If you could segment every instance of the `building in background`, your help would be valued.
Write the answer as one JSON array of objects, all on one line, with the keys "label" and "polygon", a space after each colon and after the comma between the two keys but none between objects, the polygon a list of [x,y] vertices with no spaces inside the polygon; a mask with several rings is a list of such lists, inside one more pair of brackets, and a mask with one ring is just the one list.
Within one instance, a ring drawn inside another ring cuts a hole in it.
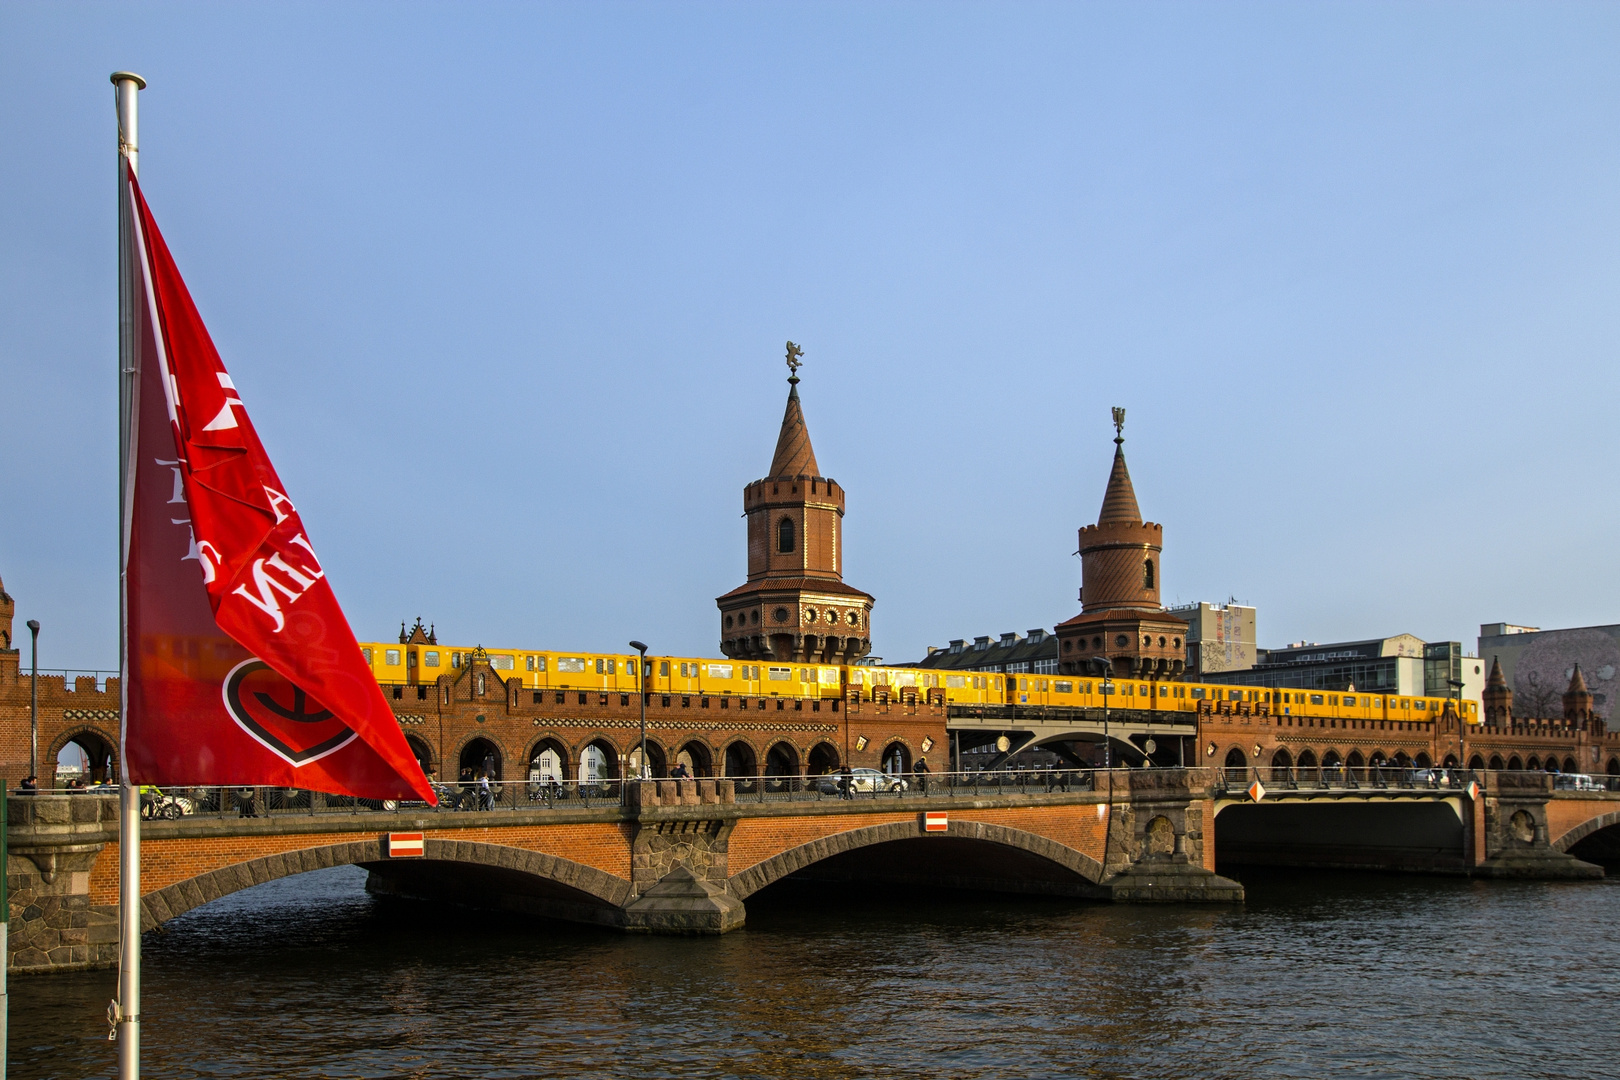
[{"label": "building in background", "polygon": [[1168,608],[1169,613],[1187,622],[1186,641],[1186,679],[1195,682],[1202,674],[1249,670],[1258,661],[1256,608],[1230,602],[1224,606],[1198,602]]},{"label": "building in background", "polygon": [[1327,690],[1332,691],[1351,689],[1381,694],[1444,697],[1459,696],[1465,700],[1481,701],[1486,675],[1482,659],[1465,655],[1459,642],[1428,643],[1408,633],[1386,638],[1324,644],[1302,642],[1279,649],[1257,650],[1257,662],[1247,670],[1205,673],[1200,679],[1205,682],[1247,686]]},{"label": "building in background", "polygon": [[1560,716],[1563,698],[1578,663],[1592,697],[1591,712],[1606,717],[1610,711],[1606,705],[1620,689],[1615,679],[1620,671],[1620,625],[1548,630],[1505,623],[1481,624],[1478,641],[1479,655],[1488,666],[1494,660],[1500,663],[1504,679],[1514,694],[1516,715],[1535,717]]},{"label": "building in background", "polygon": [[963,639],[952,640],[948,648],[929,647],[928,656],[911,666],[927,669],[980,671],[1004,674],[1056,674],[1058,670],[1058,640],[1050,631],[1039,628],[1029,630],[1022,639],[1014,632],[1003,633],[997,640],[987,635],[978,637],[970,644]]}]

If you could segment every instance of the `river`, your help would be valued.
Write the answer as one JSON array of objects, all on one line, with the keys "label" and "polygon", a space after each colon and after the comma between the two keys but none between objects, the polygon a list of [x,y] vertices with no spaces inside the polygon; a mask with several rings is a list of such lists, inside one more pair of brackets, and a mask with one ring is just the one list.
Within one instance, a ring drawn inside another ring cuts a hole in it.
[{"label": "river", "polygon": [[[755,1077],[841,1080],[871,1077],[1359,1077],[1578,1078],[1614,1075],[1620,1055],[1620,883],[1494,883],[1435,877],[1227,869],[1249,888],[1244,906],[1133,906],[943,893],[868,892],[846,887],[780,885],[750,900],[747,928],[718,939],[650,938],[368,897],[361,869],[344,867],[271,882],[195,910],[146,938],[145,1069],[152,1078],[617,1077]],[[11,1080],[115,1076],[104,1014],[114,975],[100,972],[12,980]]]}]

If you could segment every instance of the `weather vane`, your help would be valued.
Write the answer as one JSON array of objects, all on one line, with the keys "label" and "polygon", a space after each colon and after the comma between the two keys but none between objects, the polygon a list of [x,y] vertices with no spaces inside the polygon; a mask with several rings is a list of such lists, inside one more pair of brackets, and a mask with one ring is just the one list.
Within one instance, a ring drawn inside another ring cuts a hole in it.
[{"label": "weather vane", "polygon": [[1126,411],[1125,407],[1112,407],[1113,423],[1116,429],[1116,443],[1122,443],[1122,430],[1125,419]]},{"label": "weather vane", "polygon": [[786,362],[790,370],[790,382],[798,383],[797,371],[802,364],[803,349],[790,340],[786,344]]}]

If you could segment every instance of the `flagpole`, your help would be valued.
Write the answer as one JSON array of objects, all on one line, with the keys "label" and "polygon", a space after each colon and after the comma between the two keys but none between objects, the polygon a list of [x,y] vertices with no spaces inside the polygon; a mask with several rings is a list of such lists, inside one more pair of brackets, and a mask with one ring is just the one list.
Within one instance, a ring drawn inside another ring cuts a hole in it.
[{"label": "flagpole", "polygon": [[134,425],[132,412],[136,372],[136,306],[131,271],[132,208],[126,174],[138,175],[137,92],[147,84],[139,75],[118,71],[110,77],[116,89],[119,161],[118,179],[119,233],[119,346],[118,369],[119,403],[119,608],[120,752],[124,756],[120,773],[120,865],[119,888],[120,957],[117,997],[111,1010],[118,1047],[118,1073],[120,1080],[138,1080],[140,1069],[140,937],[141,931],[139,791],[129,775],[126,731],[129,695],[127,639],[128,633],[127,578],[130,528],[129,486],[134,482],[129,456]]}]

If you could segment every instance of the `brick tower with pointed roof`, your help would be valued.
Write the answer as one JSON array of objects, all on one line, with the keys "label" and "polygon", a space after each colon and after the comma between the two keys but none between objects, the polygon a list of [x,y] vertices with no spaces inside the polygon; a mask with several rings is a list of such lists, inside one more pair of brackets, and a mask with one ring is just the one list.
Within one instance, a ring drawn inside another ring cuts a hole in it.
[{"label": "brick tower with pointed roof", "polygon": [[1569,687],[1562,698],[1563,718],[1567,721],[1586,721],[1594,718],[1593,707],[1593,695],[1589,691],[1578,663],[1575,663]]},{"label": "brick tower with pointed roof", "polygon": [[1482,692],[1483,721],[1485,725],[1495,727],[1505,727],[1511,725],[1513,714],[1513,691],[1508,686],[1498,658],[1493,657],[1492,667],[1488,675],[1486,685]]},{"label": "brick tower with pointed roof", "polygon": [[1082,613],[1058,625],[1060,673],[1081,675],[1093,672],[1092,658],[1105,657],[1111,661],[1115,675],[1153,680],[1179,678],[1184,672],[1186,623],[1164,611],[1160,599],[1160,561],[1162,550],[1162,526],[1142,519],[1123,453],[1124,409],[1114,409],[1116,431],[1114,460],[1097,523],[1079,529],[1079,553],[1082,559]]},{"label": "brick tower with pointed roof", "polygon": [[850,663],[869,653],[871,646],[869,620],[875,598],[842,582],[842,521],[845,510],[845,491],[834,481],[821,475],[804,419],[797,387],[798,348],[789,342],[790,391],[769,475],[744,487],[744,509],[747,522],[747,583],[716,599],[720,612],[722,653],[732,659],[811,663]]}]

